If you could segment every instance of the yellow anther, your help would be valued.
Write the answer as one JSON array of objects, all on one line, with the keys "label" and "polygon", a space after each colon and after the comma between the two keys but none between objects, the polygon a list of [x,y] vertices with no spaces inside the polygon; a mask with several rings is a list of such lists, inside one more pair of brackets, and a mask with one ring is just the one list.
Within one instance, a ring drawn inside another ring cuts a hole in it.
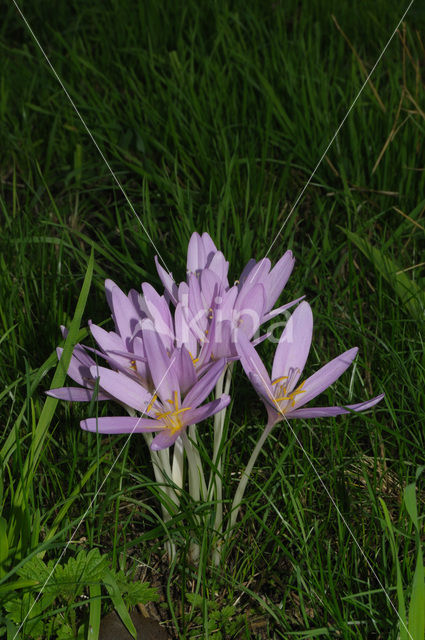
[{"label": "yellow anther", "polygon": [[288,376],[282,376],[278,378],[272,382],[272,385],[274,385],[283,380],[288,379]]},{"label": "yellow anther", "polygon": [[157,398],[157,394],[153,395],[149,404],[146,409],[146,412],[149,412],[152,408],[153,405]]}]

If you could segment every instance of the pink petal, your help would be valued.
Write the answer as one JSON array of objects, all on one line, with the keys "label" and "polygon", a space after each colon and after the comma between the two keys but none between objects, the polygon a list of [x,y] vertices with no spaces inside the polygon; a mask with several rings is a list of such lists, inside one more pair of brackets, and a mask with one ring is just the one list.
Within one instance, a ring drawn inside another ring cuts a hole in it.
[{"label": "pink petal", "polygon": [[[63,387],[61,388],[51,389],[51,390],[44,392],[48,395],[55,398],[67,401],[88,402],[92,400],[94,393],[93,389],[82,388],[78,387]],[[110,396],[103,393],[100,390],[95,399],[100,401],[110,399]]]},{"label": "pink petal", "polygon": [[170,429],[167,428],[160,432],[159,434],[155,436],[149,448],[154,451],[162,450],[168,448],[173,445],[179,436],[180,436],[183,429],[180,429],[172,433]]},{"label": "pink petal", "polygon": [[142,288],[147,308],[152,319],[157,333],[159,334],[166,349],[171,350],[174,340],[174,330],[172,317],[167,303],[164,297],[159,295],[153,287],[147,283],[143,283]]},{"label": "pink petal", "polygon": [[111,294],[114,311],[114,320],[118,331],[127,349],[136,335],[141,331],[140,323],[141,319],[138,315],[133,305],[129,299],[120,288],[116,286],[112,290]]},{"label": "pink petal", "polygon": [[333,384],[346,370],[352,363],[359,349],[355,347],[345,352],[325,365],[305,381],[302,388],[306,393],[301,393],[295,396],[295,409],[307,403]]},{"label": "pink petal", "polygon": [[264,314],[261,321],[262,324],[282,313],[304,299],[306,295],[304,295],[290,302]]},{"label": "pink petal", "polygon": [[186,426],[194,424],[197,424],[207,418],[217,413],[226,407],[227,407],[230,402],[230,396],[223,394],[221,397],[206,404],[181,414],[181,415],[184,420],[184,425]]},{"label": "pink petal", "polygon": [[204,269],[206,262],[206,257],[207,257],[203,241],[201,239],[200,235],[196,232],[194,232],[191,237],[189,241],[187,255],[187,271],[190,273],[195,273],[200,269]]},{"label": "pink petal", "polygon": [[217,275],[220,283],[226,290],[229,285],[227,277],[229,266],[229,262],[225,260],[224,254],[220,251],[217,251],[213,256],[211,261],[207,265],[209,269]]},{"label": "pink petal", "polygon": [[313,324],[313,317],[310,305],[306,302],[302,302],[294,312],[288,321],[277,346],[274,359],[272,373],[272,381],[284,376],[288,377],[291,375],[289,392],[293,390],[304,368],[310,348],[312,336]]},{"label": "pink petal", "polygon": [[177,399],[180,404],[180,390],[176,370],[176,356],[172,354],[169,357],[161,340],[154,328],[153,323],[148,319],[143,322],[143,341],[149,368],[155,388],[155,393],[158,394],[165,407],[168,400],[174,400],[174,392],[177,392]]},{"label": "pink petal", "polygon": [[234,320],[239,328],[250,338],[252,337],[260,325],[261,319],[263,315],[266,296],[263,285],[258,283],[250,287],[244,287],[239,294],[234,307]]},{"label": "pink petal", "polygon": [[205,231],[202,235],[201,239],[207,259],[210,258],[211,254],[216,254],[218,250],[210,235],[206,232]]},{"label": "pink petal", "polygon": [[268,275],[265,286],[267,298],[266,308],[268,312],[273,306],[280,295],[287,282],[295,264],[295,260],[293,256],[292,251],[288,250],[280,259]]},{"label": "pink petal", "polygon": [[237,336],[236,349],[245,372],[249,376],[251,372],[261,379],[263,387],[265,386],[273,396],[273,393],[270,379],[268,373],[255,349],[252,345],[248,337],[242,332],[238,332]]},{"label": "pink petal", "polygon": [[210,368],[192,388],[186,396],[181,406],[194,408],[198,407],[210,393],[215,386],[224,369],[225,361],[223,358],[222,360],[215,362]]},{"label": "pink petal", "polygon": [[168,273],[160,264],[156,255],[154,258],[158,274],[171,301],[175,304],[177,304],[177,299],[178,289],[176,284],[171,273]]},{"label": "pink petal", "polygon": [[90,370],[92,377],[95,378],[99,377],[99,385],[102,389],[119,402],[129,406],[139,411],[144,412],[149,404],[152,396],[145,388],[129,377],[122,373],[112,371],[109,369],[95,365]]},{"label": "pink petal", "polygon": [[325,417],[330,417],[350,413],[350,410],[360,412],[371,408],[381,401],[385,394],[381,394],[374,398],[364,402],[351,405],[346,405],[346,408],[340,406],[304,408],[296,409],[286,414],[286,418],[302,418]]},{"label": "pink petal", "polygon": [[80,421],[80,425],[83,430],[94,432],[101,434],[113,434],[154,432],[164,429],[164,424],[157,420],[148,418],[126,417],[104,417],[100,418],[92,418]]},{"label": "pink petal", "polygon": [[183,346],[181,349],[176,349],[174,353],[176,356],[176,366],[179,373],[179,382],[181,393],[186,394],[188,390],[196,384],[197,378],[193,362],[188,350]]}]

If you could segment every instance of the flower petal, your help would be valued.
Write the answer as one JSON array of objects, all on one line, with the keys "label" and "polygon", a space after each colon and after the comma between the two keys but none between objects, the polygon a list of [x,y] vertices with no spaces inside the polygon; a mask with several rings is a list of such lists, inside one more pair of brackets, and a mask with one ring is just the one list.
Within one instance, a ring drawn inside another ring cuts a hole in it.
[{"label": "flower petal", "polygon": [[313,317],[310,305],[306,302],[302,302],[293,313],[289,319],[279,341],[275,354],[272,371],[272,382],[278,378],[283,377],[291,378],[289,382],[288,392],[292,391],[296,384],[304,368],[310,348],[312,336],[313,324]]},{"label": "flower petal", "polygon": [[288,250],[285,253],[271,270],[267,277],[265,285],[266,295],[266,310],[269,311],[274,305],[280,295],[286,284],[293,269],[295,262],[292,251]]},{"label": "flower petal", "polygon": [[280,314],[289,309],[305,298],[305,295],[304,295],[290,302],[264,314],[261,321],[262,324],[275,317]]},{"label": "flower petal", "polygon": [[203,232],[201,239],[202,243],[203,244],[207,262],[206,266],[209,266],[209,260],[211,260],[212,259],[212,255],[215,255],[218,251],[216,246],[211,237],[207,232]]},{"label": "flower petal", "polygon": [[[89,389],[78,387],[63,387],[61,388],[51,389],[51,390],[44,392],[48,395],[55,398],[67,401],[88,402],[92,400],[94,393],[94,389]],[[110,396],[106,394],[99,391],[95,399],[100,401],[110,399]]]},{"label": "flower petal", "polygon": [[180,435],[183,429],[179,429],[173,433],[168,428],[163,430],[155,436],[149,448],[154,451],[162,450],[168,448],[173,445]]},{"label": "flower petal", "polygon": [[239,328],[250,338],[252,337],[260,325],[263,314],[266,297],[263,284],[257,283],[252,286],[244,287],[239,294],[234,306],[234,314],[233,318],[236,325]]},{"label": "flower petal", "polygon": [[188,244],[187,257],[187,271],[190,273],[195,273],[199,270],[204,268],[206,263],[206,251],[203,242],[198,232],[194,232],[191,237]]},{"label": "flower petal", "polygon": [[241,363],[247,376],[251,373],[257,375],[262,382],[262,387],[267,389],[273,395],[271,383],[268,373],[258,354],[247,336],[241,331],[237,333],[236,349]]},{"label": "flower petal", "polygon": [[153,323],[148,319],[143,322],[143,341],[149,368],[155,388],[155,393],[158,394],[163,404],[167,406],[167,400],[174,400],[174,392],[177,392],[177,399],[180,404],[180,388],[177,375],[176,360],[176,356],[173,354],[169,357],[161,340],[155,330]]},{"label": "flower petal", "polygon": [[224,394],[219,398],[197,408],[195,408],[183,414],[181,414],[184,420],[184,425],[188,426],[193,424],[197,424],[207,418],[217,413],[226,407],[227,407],[230,402],[230,396]]},{"label": "flower petal", "polygon": [[223,358],[222,360],[215,362],[202,377],[192,388],[186,396],[181,406],[194,408],[199,406],[205,399],[213,389],[224,369],[225,361]]},{"label": "flower petal", "polygon": [[146,432],[153,432],[161,430],[165,428],[163,423],[158,420],[148,418],[126,417],[102,417],[100,418],[91,418],[81,421],[80,425],[83,430],[103,434],[141,433]]},{"label": "flower petal", "polygon": [[195,368],[188,350],[183,346],[182,348],[176,349],[174,353],[176,356],[176,366],[179,373],[179,381],[181,393],[184,395],[196,383],[197,379]]},{"label": "flower petal", "polygon": [[166,349],[171,350],[174,339],[174,330],[172,317],[167,303],[164,297],[159,295],[153,287],[147,283],[143,283],[142,288],[146,305],[155,327],[155,329],[160,336]]},{"label": "flower petal", "polygon": [[227,289],[229,285],[227,277],[229,266],[229,262],[225,260],[224,254],[220,251],[216,251],[213,255],[211,261],[207,262],[207,267],[218,276],[220,284],[226,289]]},{"label": "flower petal", "polygon": [[157,255],[154,258],[158,274],[165,289],[169,297],[173,304],[177,304],[178,287],[173,278],[172,274],[167,272],[160,264]]},{"label": "flower petal", "polygon": [[144,412],[151,401],[152,396],[145,388],[134,380],[122,373],[113,371],[106,368],[95,365],[90,368],[90,372],[93,378],[99,378],[99,386],[113,398],[119,402],[129,406],[139,411]]},{"label": "flower petal", "polygon": [[303,385],[303,389],[304,393],[297,394],[295,397],[295,409],[305,404],[314,398],[330,386],[343,374],[353,361],[358,351],[357,346],[345,352],[328,363],[321,368],[306,380]]},{"label": "flower petal", "polygon": [[326,407],[318,407],[294,409],[294,410],[286,414],[286,418],[301,418],[324,417],[330,417],[350,413],[350,411],[358,411],[356,412],[364,411],[373,407],[383,399],[384,394],[380,394],[374,398],[363,402],[351,405],[346,405],[346,408],[340,406]]},{"label": "flower petal", "polygon": [[113,316],[116,327],[127,349],[128,349],[132,341],[137,334],[140,334],[142,318],[138,314],[132,303],[124,292],[116,285],[111,291],[112,303],[114,311]]}]

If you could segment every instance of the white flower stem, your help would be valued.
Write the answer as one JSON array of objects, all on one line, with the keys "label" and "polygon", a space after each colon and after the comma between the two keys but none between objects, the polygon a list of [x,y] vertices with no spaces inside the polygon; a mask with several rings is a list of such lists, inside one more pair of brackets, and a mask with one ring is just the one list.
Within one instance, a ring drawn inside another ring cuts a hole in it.
[{"label": "white flower stem", "polygon": [[[223,463],[222,458],[219,453],[222,442],[225,419],[226,408],[214,415],[214,437],[213,460],[213,468],[211,472],[209,484],[209,493],[214,486],[214,490],[216,505],[215,530],[221,532],[222,519],[223,515],[222,494],[222,471]],[[234,363],[230,363],[220,377],[216,385],[215,392],[217,400],[223,393],[228,395],[230,387]]]},{"label": "white flower stem", "polygon": [[[206,495],[206,485],[200,455],[196,446],[196,425],[192,425],[189,427],[190,435],[190,439],[185,431],[183,432],[181,437],[188,461],[189,475],[189,491],[191,496],[195,502],[199,502],[201,494],[205,497]],[[195,443],[193,447],[192,441]]]},{"label": "white flower stem", "polygon": [[261,435],[253,451],[246,467],[242,475],[237,488],[232,505],[228,529],[229,533],[235,524],[247,484],[254,465],[265,441],[267,437],[270,433],[273,427],[274,426],[266,426]]},{"label": "white flower stem", "polygon": [[172,480],[175,485],[181,490],[183,486],[183,473],[184,451],[183,443],[181,438],[177,438],[174,446],[172,468]]}]

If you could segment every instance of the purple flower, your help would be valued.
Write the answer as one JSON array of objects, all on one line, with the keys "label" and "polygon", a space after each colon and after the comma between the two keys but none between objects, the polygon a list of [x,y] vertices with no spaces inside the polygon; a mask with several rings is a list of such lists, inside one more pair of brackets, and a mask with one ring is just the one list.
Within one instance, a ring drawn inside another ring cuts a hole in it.
[{"label": "purple flower", "polygon": [[83,429],[104,434],[158,432],[151,444],[151,449],[158,450],[172,446],[188,425],[195,424],[220,411],[230,403],[230,397],[226,395],[204,405],[200,406],[210,393],[223,371],[225,364],[224,359],[213,364],[202,377],[198,378],[190,355],[184,347],[175,349],[169,355],[151,320],[143,320],[142,325],[142,337],[155,393],[150,391],[139,381],[120,371],[113,371],[104,367],[91,366],[89,371],[93,379],[99,378],[99,388],[106,394],[121,404],[140,412],[149,417],[121,417],[91,418],[80,422]]},{"label": "purple flower", "polygon": [[158,272],[166,290],[166,296],[176,305],[175,320],[176,345],[185,345],[190,353],[196,368],[200,370],[210,362],[223,357],[234,359],[238,357],[233,338],[235,330],[241,329],[251,341],[262,324],[297,303],[301,298],[270,311],[285,286],[294,266],[294,259],[291,251],[287,251],[272,270],[270,261],[266,257],[258,263],[251,259],[244,269],[239,280],[230,288],[227,277],[228,265],[222,253],[218,251],[209,235],[193,233],[189,242],[187,258],[187,281],[177,286],[170,275],[156,262]]},{"label": "purple flower", "polygon": [[268,427],[272,426],[284,418],[304,418],[334,416],[355,411],[363,411],[376,405],[385,395],[382,394],[366,402],[345,406],[302,408],[310,401],[335,382],[350,365],[356,356],[358,349],[352,348],[334,359],[300,384],[298,382],[307,359],[312,339],[313,319],[311,309],[307,302],[302,302],[289,319],[277,346],[273,363],[271,380],[256,351],[243,332],[238,333],[236,346],[243,367],[254,387],[265,403],[268,414]]}]

